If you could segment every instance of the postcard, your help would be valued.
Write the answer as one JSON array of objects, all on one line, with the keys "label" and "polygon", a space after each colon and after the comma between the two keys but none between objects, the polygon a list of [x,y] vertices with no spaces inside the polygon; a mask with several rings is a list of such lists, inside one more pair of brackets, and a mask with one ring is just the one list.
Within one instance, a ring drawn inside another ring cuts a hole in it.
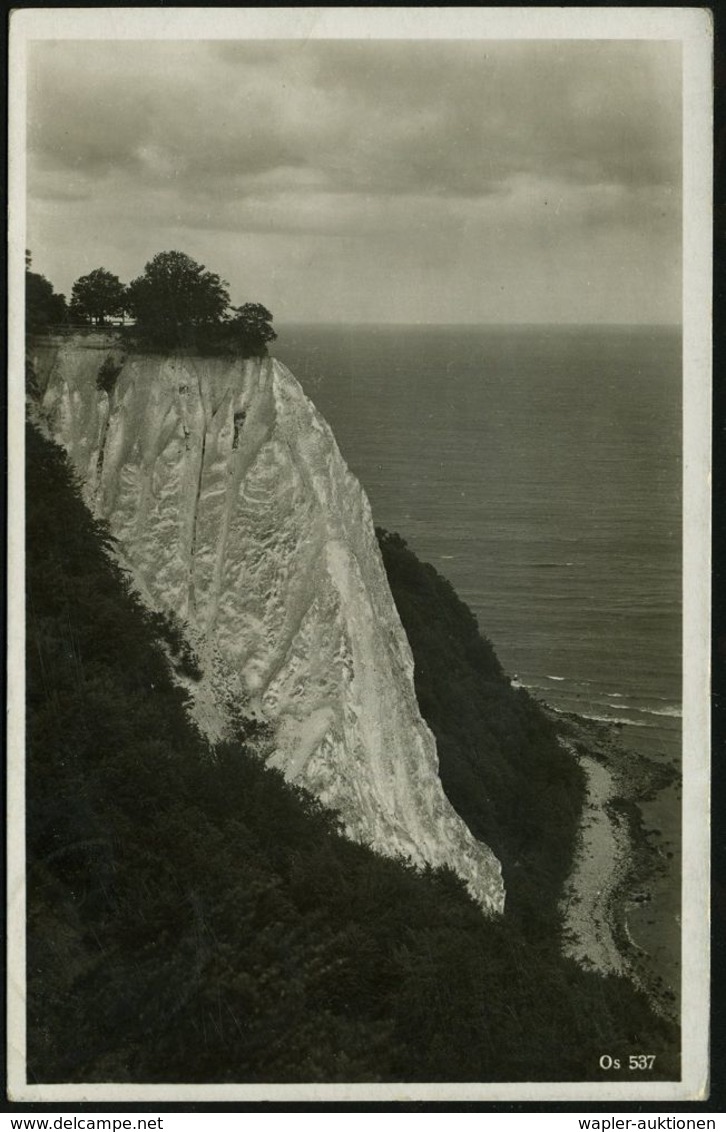
[{"label": "postcard", "polygon": [[376,8],[166,9],[21,9],[11,15],[11,277],[9,628],[9,1094],[14,1101],[690,1101],[708,1095],[708,670],[712,29],[705,9]]}]

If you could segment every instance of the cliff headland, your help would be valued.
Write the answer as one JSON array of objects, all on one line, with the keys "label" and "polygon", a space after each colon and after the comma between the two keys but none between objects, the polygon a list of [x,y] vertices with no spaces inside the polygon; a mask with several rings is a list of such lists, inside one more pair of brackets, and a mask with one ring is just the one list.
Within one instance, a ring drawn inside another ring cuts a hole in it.
[{"label": "cliff headland", "polygon": [[[659,1056],[656,1076],[677,1076],[676,1034],[613,964],[605,976],[562,955],[560,902],[577,843],[586,777],[541,707],[508,680],[471,613],[436,570],[419,562],[399,536],[374,530],[366,497],[341,457],[331,432],[287,369],[272,359],[126,354],[114,335],[36,337],[29,351],[31,427],[28,442],[29,751],[30,1057],[39,1080],[436,1080],[599,1079],[602,1036],[625,1054],[635,1034]],[[587,1019],[598,1013],[596,1038]]]}]

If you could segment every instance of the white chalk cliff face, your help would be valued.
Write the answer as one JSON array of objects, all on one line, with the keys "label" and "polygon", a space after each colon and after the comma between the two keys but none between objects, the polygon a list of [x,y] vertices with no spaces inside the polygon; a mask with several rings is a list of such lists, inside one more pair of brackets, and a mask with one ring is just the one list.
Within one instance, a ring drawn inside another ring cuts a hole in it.
[{"label": "white chalk cliff face", "polygon": [[[274,739],[269,762],[341,814],[348,835],[385,854],[455,870],[484,909],[500,912],[504,899],[499,863],[487,847],[475,839],[447,801],[441,786],[434,738],[420,715],[414,691],[412,656],[388,587],[366,495],[344,463],[330,429],[289,371],[277,361],[130,355],[125,361],[108,339],[79,336],[36,343],[33,360],[42,395],[41,410],[53,436],[66,448],[94,511],[108,521],[148,603],[184,618],[208,673],[216,656],[234,677],[240,702],[272,723]],[[122,366],[111,395],[97,388],[97,374],[108,357]]]}]

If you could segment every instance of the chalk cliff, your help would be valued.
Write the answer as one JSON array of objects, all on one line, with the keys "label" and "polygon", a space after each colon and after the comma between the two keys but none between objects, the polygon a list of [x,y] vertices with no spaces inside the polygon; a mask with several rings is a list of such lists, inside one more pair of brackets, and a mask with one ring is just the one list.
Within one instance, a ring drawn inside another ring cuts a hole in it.
[{"label": "chalk cliff", "polygon": [[340,814],[348,835],[384,854],[406,858],[418,865],[448,865],[465,881],[473,897],[488,911],[501,911],[504,899],[499,863],[488,848],[474,838],[446,799],[439,779],[435,740],[419,714],[413,686],[413,659],[387,584],[366,495],[343,461],[331,431],[290,372],[278,361],[123,354],[111,336],[80,335],[36,340],[31,348],[40,412],[51,434],[65,447],[82,482],[89,506],[107,520],[144,598],[156,609],[173,612],[186,622],[206,673],[196,690],[199,720],[213,739],[224,729],[224,700],[231,697],[271,723],[274,735],[268,761]]}]

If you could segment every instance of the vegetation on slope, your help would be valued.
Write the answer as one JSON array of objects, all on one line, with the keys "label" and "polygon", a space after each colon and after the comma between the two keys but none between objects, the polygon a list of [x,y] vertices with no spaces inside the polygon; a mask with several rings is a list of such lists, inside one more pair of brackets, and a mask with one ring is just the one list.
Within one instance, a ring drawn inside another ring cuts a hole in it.
[{"label": "vegetation on slope", "polygon": [[[644,1051],[658,1054],[654,1077],[678,1076],[674,1030],[652,1016],[644,999],[625,981],[584,972],[559,955],[553,934],[529,932],[521,916],[486,920],[450,873],[420,873],[343,840],[332,817],[253,757],[243,725],[236,740],[209,750],[185,713],[185,694],[173,681],[159,637],[180,653],[174,628],[139,605],[123,572],[109,560],[107,528],[88,514],[60,450],[30,428],[27,451],[27,650],[28,1052],[30,1081],[188,1082],[597,1079],[602,1051],[615,1056]],[[449,592],[440,589],[432,609],[433,638],[414,642],[419,679],[442,664],[426,651],[440,648],[445,624],[461,677],[459,698],[478,695],[492,654],[463,630],[466,617]],[[547,833],[543,821],[513,807],[499,815],[494,794],[482,824],[524,868]],[[526,800],[531,761],[518,762],[513,752],[506,787]],[[420,608],[422,582],[412,577],[411,608]],[[398,571],[396,598],[405,607],[406,582]],[[506,761],[505,721],[494,735]],[[440,712],[441,735],[454,729]],[[533,726],[524,710],[523,736]]]},{"label": "vegetation on slope", "polygon": [[507,895],[507,910],[532,937],[543,930],[555,934],[558,926],[556,905],[572,860],[585,793],[584,776],[579,766],[559,745],[554,725],[524,689],[512,687],[487,639],[482,636],[473,613],[457,596],[450,583],[429,564],[420,562],[400,536],[378,529],[378,538],[392,593],[415,658],[415,687],[421,711],[436,737],[442,783],[449,799],[477,837],[490,845],[501,862]]},{"label": "vegetation on slope", "polygon": [[25,320],[28,333],[42,332],[48,325],[63,322],[67,316],[67,307],[64,295],[56,293],[51,282],[41,275],[30,270],[32,262],[31,251],[25,250]]}]

